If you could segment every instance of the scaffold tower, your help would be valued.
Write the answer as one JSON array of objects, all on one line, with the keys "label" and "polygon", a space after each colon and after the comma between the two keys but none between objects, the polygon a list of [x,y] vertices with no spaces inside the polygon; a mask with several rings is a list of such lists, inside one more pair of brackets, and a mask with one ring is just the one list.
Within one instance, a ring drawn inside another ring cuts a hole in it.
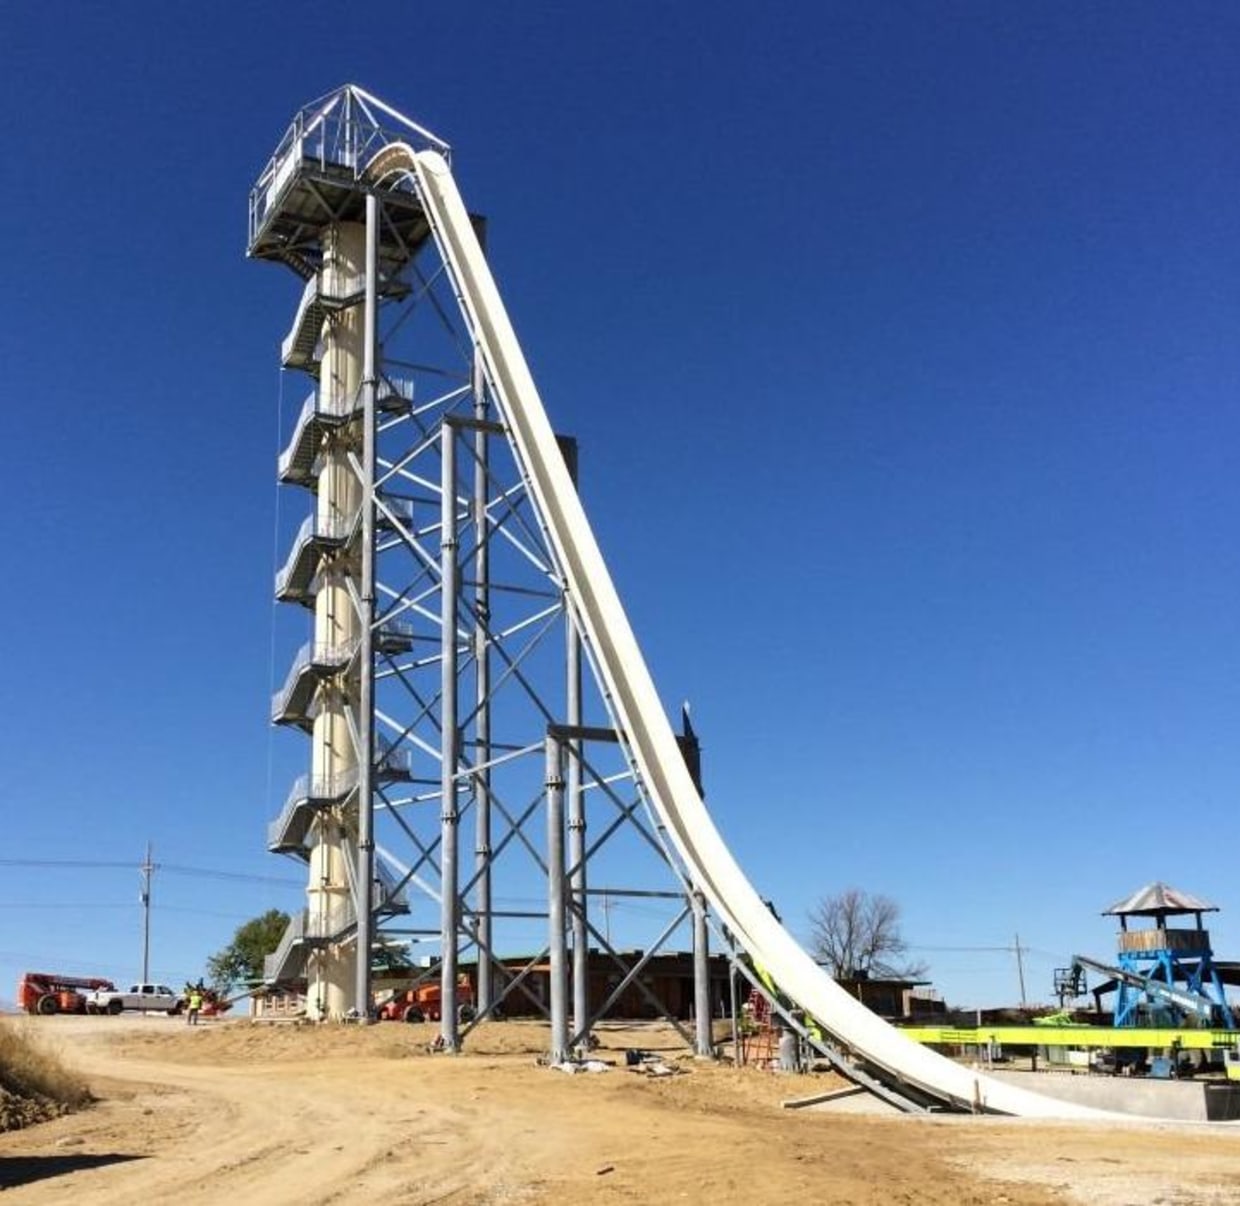
[{"label": "scaffold tower", "polygon": [[[562,1055],[587,1039],[592,1023],[626,992],[638,991],[671,1018],[641,974],[651,956],[678,941],[693,944],[696,1029],[681,1027],[687,1043],[704,1054],[711,1049],[705,900],[670,869],[665,844],[649,817],[622,733],[591,675],[565,581],[479,358],[476,318],[463,303],[412,175],[392,169],[384,151],[397,146],[452,157],[447,143],[362,89],[348,84],[298,111],[250,194],[248,255],[284,265],[299,277],[302,290],[281,353],[282,366],[309,390],[278,458],[277,477],[310,504],[274,580],[275,597],[307,612],[311,631],[272,702],[272,722],[309,736],[309,761],[268,830],[268,848],[305,864],[308,899],[264,969],[268,983],[306,981],[308,1015],[319,1020],[371,1016],[373,960],[405,959],[412,978],[434,978],[440,986],[442,1046],[454,1050],[472,1025],[520,1001],[550,1018],[552,1055]],[[625,903],[649,936],[631,950],[594,921],[590,900]],[[587,976],[592,949],[615,963],[605,1000],[592,999]],[[472,1002],[458,998],[463,960],[476,980]],[[575,479],[577,443],[561,436],[560,453]],[[687,725],[681,747],[696,766],[696,739]]]}]

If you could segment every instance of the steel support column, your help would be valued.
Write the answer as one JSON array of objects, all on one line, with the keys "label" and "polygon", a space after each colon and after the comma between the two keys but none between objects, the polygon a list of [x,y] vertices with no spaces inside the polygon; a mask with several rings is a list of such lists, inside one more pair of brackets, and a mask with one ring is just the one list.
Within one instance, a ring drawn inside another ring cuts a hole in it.
[{"label": "steel support column", "polygon": [[[587,900],[586,813],[581,760],[584,746],[579,738],[568,742],[567,782],[572,951],[573,1027],[578,1042],[588,1045],[590,1021],[589,1006],[589,950]],[[582,722],[582,651],[580,637],[570,608],[566,608],[567,660],[567,722],[570,727],[580,729]]]},{"label": "steel support column", "polygon": [[[473,650],[476,682],[473,764],[479,768],[473,775],[473,806],[475,810],[475,918],[477,941],[477,1006],[479,1014],[485,1014],[494,1004],[491,839],[492,816],[491,785],[491,663],[490,634],[490,525],[487,508],[489,485],[489,432],[480,425],[474,435],[473,517],[475,541]],[[480,354],[475,354],[473,369],[474,418],[482,425],[487,421],[488,405]]]},{"label": "steel support column", "polygon": [[374,881],[373,794],[374,746],[373,728],[374,690],[375,537],[374,525],[375,439],[378,242],[378,202],[374,193],[366,195],[365,280],[362,391],[363,451],[360,644],[358,654],[360,666],[359,695],[357,710],[358,754],[358,840],[356,878],[357,953],[354,1009],[359,1019],[369,1021],[371,1014],[371,949],[373,942],[373,885]]},{"label": "steel support column", "polygon": [[441,912],[441,1035],[443,1048],[453,1052],[459,1046],[459,1026],[457,994],[459,911],[458,882],[458,804],[459,722],[457,696],[458,654],[457,627],[459,582],[457,508],[456,429],[445,421],[440,428],[442,484],[441,517]]},{"label": "steel support column", "polygon": [[[588,1046],[591,1017],[589,1011],[589,951],[587,893],[587,827],[582,759],[585,747],[580,737],[570,737],[567,743],[567,797],[570,871],[569,884],[571,908],[573,1027],[577,1042]],[[566,722],[570,729],[581,730],[583,720],[582,643],[570,600],[565,598],[566,667]],[[576,439],[565,439],[560,444],[574,486],[578,485],[579,462]]]},{"label": "steel support column", "polygon": [[548,734],[546,741],[546,784],[548,843],[549,986],[551,1022],[550,1059],[553,1064],[561,1063],[569,1057],[569,1036],[567,966],[565,874],[564,789],[563,745],[555,735]]},{"label": "steel support column", "polygon": [[695,1054],[700,1057],[712,1057],[714,1053],[710,996],[709,961],[709,938],[705,897],[699,890],[693,889],[691,893],[693,920],[693,956],[696,1033]]}]

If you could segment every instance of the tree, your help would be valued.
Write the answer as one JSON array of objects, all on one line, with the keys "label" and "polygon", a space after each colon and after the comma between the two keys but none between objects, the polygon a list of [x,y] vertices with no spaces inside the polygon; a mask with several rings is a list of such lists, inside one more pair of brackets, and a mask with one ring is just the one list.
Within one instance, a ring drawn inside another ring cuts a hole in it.
[{"label": "tree", "polygon": [[265,913],[246,922],[237,929],[230,944],[207,959],[207,974],[213,986],[225,992],[242,982],[261,980],[263,973],[264,957],[276,950],[290,920],[288,915],[279,909],[270,909]]},{"label": "tree", "polygon": [[855,978],[858,974],[915,979],[925,974],[928,965],[900,958],[907,953],[907,945],[900,932],[900,907],[893,899],[881,894],[872,895],[856,888],[849,888],[837,895],[826,897],[810,912],[812,953],[837,979]]}]

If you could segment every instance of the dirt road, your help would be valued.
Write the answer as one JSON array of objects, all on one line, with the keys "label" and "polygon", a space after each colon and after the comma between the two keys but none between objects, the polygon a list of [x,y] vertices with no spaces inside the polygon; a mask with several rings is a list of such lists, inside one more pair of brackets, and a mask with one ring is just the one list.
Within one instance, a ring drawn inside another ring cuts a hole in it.
[{"label": "dirt road", "polygon": [[1073,1128],[1008,1121],[816,1114],[781,1110],[779,1100],[832,1087],[832,1077],[789,1078],[671,1058],[682,1073],[659,1079],[624,1070],[624,1047],[672,1048],[666,1033],[649,1029],[610,1032],[600,1055],[619,1064],[604,1074],[571,1076],[535,1066],[546,1035],[540,1027],[513,1022],[479,1029],[464,1056],[428,1055],[431,1026],[275,1028],[233,1023],[188,1028],[177,1019],[36,1018],[28,1023],[87,1075],[100,1102],[94,1109],[32,1129],[0,1135],[0,1185],[5,1206],[29,1203],[248,1203],[542,1203],[787,1202],[922,1206],[1010,1206],[1233,1203],[1240,1200],[1240,1130],[1153,1126]]}]

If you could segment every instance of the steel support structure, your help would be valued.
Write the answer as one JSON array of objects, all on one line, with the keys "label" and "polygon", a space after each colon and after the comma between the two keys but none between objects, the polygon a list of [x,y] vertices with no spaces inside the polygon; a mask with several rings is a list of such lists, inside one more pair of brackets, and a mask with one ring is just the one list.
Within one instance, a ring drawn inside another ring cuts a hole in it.
[{"label": "steel support structure", "polygon": [[457,617],[459,609],[459,573],[458,569],[456,431],[447,420],[439,427],[442,476],[441,507],[441,803],[441,987],[443,1047],[455,1051],[459,1043],[457,985],[458,945],[457,938],[461,920],[458,879],[458,784],[460,720],[457,707],[458,661]]},{"label": "steel support structure", "polygon": [[[373,946],[374,920],[369,899],[370,886],[374,881],[373,791],[374,749],[373,717],[374,701],[375,517],[373,502],[366,497],[361,508],[361,550],[359,680],[357,719],[358,749],[358,837],[354,905],[357,920],[356,945],[358,952],[369,952]],[[375,473],[375,407],[377,394],[378,252],[378,199],[371,193],[364,198],[366,223],[362,413],[363,435],[362,486],[367,495]],[[357,957],[353,1008],[356,1017],[366,1022],[371,1018],[371,958]]]},{"label": "steel support structure", "polygon": [[490,613],[488,487],[489,444],[488,425],[489,406],[480,359],[475,352],[471,380],[476,426],[473,435],[474,463],[472,509],[476,555],[476,578],[474,588],[473,658],[475,670],[475,713],[472,788],[475,810],[476,945],[478,952],[476,986],[478,1012],[486,1016],[494,1003],[492,952],[493,946],[491,874],[491,715],[491,655],[488,625]]},{"label": "steel support structure", "polygon": [[[458,296],[414,179],[385,166],[385,149],[398,140],[449,154],[446,144],[364,91],[348,85],[300,111],[251,194],[249,254],[292,268],[304,286],[282,354],[284,365],[316,383],[279,458],[279,479],[312,492],[314,513],[281,574],[277,594],[314,612],[314,639],[272,706],[277,722],[312,734],[311,766],[271,826],[268,846],[307,864],[308,909],[296,917],[266,972],[271,983],[306,981],[310,1016],[322,1019],[373,1016],[373,956],[404,962],[408,982],[439,983],[439,1046],[456,1051],[477,1021],[520,1005],[541,1011],[551,1023],[549,1054],[559,1060],[587,1042],[597,1018],[629,995],[669,1018],[678,1010],[645,983],[651,959],[674,942],[694,944],[693,997],[697,1034],[677,1023],[688,1047],[709,1051],[710,1016],[705,906],[674,874],[589,662],[560,570],[510,437],[499,416],[469,311]],[[603,894],[627,911],[620,938],[599,930],[589,906]],[[591,1000],[591,957],[613,967],[603,1001]],[[576,443],[561,438],[561,451],[576,480]],[[472,828],[473,850],[462,849],[461,825]]]},{"label": "steel support structure", "polygon": [[709,943],[706,902],[702,892],[695,890],[691,893],[693,924],[694,1012],[696,1025],[695,1052],[699,1057],[713,1057],[714,1051],[709,981]]},{"label": "steel support structure", "polygon": [[549,987],[551,1034],[549,1055],[553,1063],[563,1062],[569,1055],[569,1033],[567,967],[567,912],[565,888],[564,758],[561,742],[553,733],[546,737],[547,837],[549,945]]}]

